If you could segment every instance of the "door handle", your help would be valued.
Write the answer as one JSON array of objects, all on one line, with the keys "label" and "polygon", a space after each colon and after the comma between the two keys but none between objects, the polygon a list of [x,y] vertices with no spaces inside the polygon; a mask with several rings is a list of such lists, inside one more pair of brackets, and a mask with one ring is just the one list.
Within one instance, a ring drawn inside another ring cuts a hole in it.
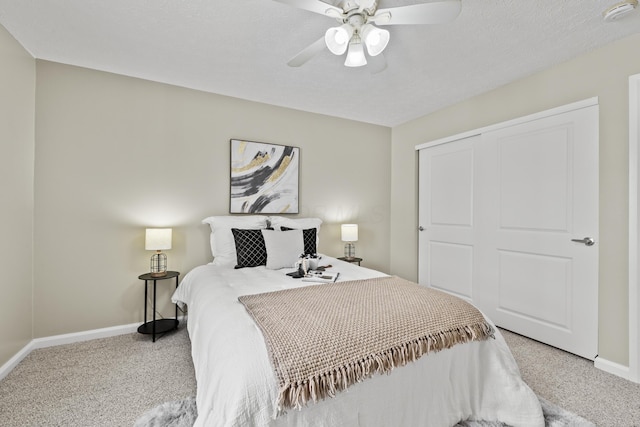
[{"label": "door handle", "polygon": [[423,231],[426,229],[422,226],[419,226],[418,229],[419,231]]},{"label": "door handle", "polygon": [[589,237],[586,237],[582,239],[571,239],[572,242],[582,243],[587,246],[592,246],[595,244],[595,240],[593,238]]}]

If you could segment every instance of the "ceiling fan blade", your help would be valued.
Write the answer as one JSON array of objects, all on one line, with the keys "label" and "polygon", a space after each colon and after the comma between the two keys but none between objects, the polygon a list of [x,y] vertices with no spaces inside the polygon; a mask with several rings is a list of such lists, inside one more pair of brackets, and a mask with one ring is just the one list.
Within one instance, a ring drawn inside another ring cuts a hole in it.
[{"label": "ceiling fan blade", "polygon": [[367,66],[371,74],[377,74],[383,71],[387,68],[387,62],[385,57],[383,53],[376,56],[370,57]]},{"label": "ceiling fan blade", "polygon": [[345,12],[340,8],[336,7],[332,5],[319,0],[273,0],[275,1],[295,7],[331,17],[335,17],[337,13],[340,17]]},{"label": "ceiling fan blade", "polygon": [[377,2],[377,0],[359,0],[359,2],[358,2],[361,9],[369,9],[375,6]]},{"label": "ceiling fan blade", "polygon": [[461,0],[444,0],[439,1],[385,9],[378,9],[374,17],[370,18],[369,21],[373,21],[378,25],[394,25],[417,24],[435,24],[453,21],[459,14],[461,10]]},{"label": "ceiling fan blade", "polygon": [[300,52],[287,63],[290,67],[299,67],[304,64],[308,61],[313,57],[322,51],[326,47],[325,40],[324,36],[319,39],[304,49]]}]

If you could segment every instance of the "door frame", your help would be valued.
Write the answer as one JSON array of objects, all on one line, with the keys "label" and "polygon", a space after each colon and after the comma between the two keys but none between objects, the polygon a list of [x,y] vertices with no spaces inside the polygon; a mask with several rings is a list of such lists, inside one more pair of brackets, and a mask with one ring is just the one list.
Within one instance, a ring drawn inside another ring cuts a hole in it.
[{"label": "door frame", "polygon": [[[479,135],[483,133],[508,127],[567,112],[599,104],[598,97],[593,97],[584,100],[564,105],[525,116],[475,129],[465,132],[416,145],[414,148],[417,151],[438,145]],[[638,76],[640,80],[640,73]]]},{"label": "door frame", "polygon": [[629,358],[628,379],[640,384],[640,320],[638,312],[640,308],[640,293],[639,289],[640,273],[640,172],[640,167],[640,74],[629,76],[629,285]]}]

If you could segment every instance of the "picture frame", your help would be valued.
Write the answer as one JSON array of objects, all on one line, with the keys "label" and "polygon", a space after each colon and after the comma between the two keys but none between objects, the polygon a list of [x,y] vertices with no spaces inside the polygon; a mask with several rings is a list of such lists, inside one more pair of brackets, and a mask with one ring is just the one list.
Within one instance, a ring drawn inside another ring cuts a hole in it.
[{"label": "picture frame", "polygon": [[230,139],[230,213],[243,214],[299,214],[299,180],[300,148],[298,147],[260,142]]}]

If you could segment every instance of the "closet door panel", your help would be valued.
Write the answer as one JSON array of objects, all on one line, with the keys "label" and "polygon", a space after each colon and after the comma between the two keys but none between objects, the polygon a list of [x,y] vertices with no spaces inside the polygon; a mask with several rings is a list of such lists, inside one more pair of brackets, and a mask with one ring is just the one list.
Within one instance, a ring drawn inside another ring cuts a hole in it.
[{"label": "closet door panel", "polygon": [[420,151],[420,171],[419,184],[420,190],[419,217],[420,221],[419,248],[419,283],[452,293],[468,300],[472,299],[473,290],[474,252],[473,236],[474,218],[474,138],[468,138]]},{"label": "closet door panel", "polygon": [[477,269],[474,283],[474,301],[497,325],[592,360],[597,356],[598,286],[598,106],[592,106],[484,133],[477,152],[477,171],[475,215],[482,218],[476,240]]}]

